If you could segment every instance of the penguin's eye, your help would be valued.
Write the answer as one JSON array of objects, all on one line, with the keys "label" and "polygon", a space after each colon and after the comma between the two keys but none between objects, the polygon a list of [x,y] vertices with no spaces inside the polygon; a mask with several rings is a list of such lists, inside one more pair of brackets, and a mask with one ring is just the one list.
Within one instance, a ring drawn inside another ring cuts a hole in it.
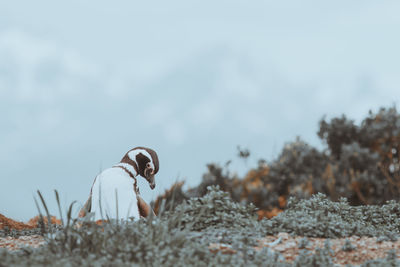
[{"label": "penguin's eye", "polygon": [[151,166],[149,162],[146,164],[147,169],[148,168],[152,167]]}]

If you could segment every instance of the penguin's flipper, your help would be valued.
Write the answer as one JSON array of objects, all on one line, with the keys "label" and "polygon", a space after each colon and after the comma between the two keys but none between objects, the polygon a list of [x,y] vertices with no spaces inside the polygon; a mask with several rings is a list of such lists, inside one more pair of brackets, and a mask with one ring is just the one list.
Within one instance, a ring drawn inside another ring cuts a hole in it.
[{"label": "penguin's flipper", "polygon": [[81,218],[86,216],[87,213],[91,211],[91,197],[92,199],[91,193],[88,199],[84,205],[81,209],[78,216],[79,217]]},{"label": "penguin's flipper", "polygon": [[152,213],[154,217],[156,216],[153,210],[150,205],[149,205],[139,196],[137,196],[138,203],[138,207],[139,211],[141,217],[147,217]]}]

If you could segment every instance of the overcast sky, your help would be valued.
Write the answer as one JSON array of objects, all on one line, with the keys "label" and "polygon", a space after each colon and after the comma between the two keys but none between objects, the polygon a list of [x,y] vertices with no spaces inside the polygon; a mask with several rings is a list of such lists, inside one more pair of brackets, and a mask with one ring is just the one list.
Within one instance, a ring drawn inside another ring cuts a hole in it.
[{"label": "overcast sky", "polygon": [[[375,111],[381,106],[392,106],[400,101],[400,2],[396,1],[210,1],[105,1],[83,0],[59,1],[0,1],[0,213],[19,220],[27,220],[37,213],[33,200],[34,190],[41,189],[49,203],[54,203],[53,189],[58,189],[64,206],[76,199],[81,204],[86,201],[93,179],[99,171],[118,162],[129,149],[138,145],[151,147],[158,152],[161,165],[156,189],[152,192],[144,182],[140,190],[148,202],[178,179],[186,179],[188,185],[198,185],[209,161],[221,163],[235,158],[237,145],[251,149],[252,157],[247,166],[236,159],[232,168],[240,173],[253,166],[259,158],[271,159],[276,157],[285,142],[292,141],[298,135],[313,146],[323,146],[316,135],[319,120],[326,114],[329,118],[343,113],[358,121],[367,115],[369,108]],[[55,205],[51,204],[52,212],[56,213]]]}]

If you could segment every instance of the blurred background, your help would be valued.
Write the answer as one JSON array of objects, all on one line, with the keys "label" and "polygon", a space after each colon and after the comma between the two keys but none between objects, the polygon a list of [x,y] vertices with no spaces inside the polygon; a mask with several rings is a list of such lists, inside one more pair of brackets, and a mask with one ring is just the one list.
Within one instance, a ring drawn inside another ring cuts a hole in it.
[{"label": "blurred background", "polygon": [[[395,1],[265,1],[129,1],[73,0],[66,2],[21,0],[0,2],[0,213],[18,220],[26,220],[38,214],[33,199],[36,190],[41,190],[55,212],[54,189],[58,189],[64,206],[76,199],[81,205],[86,201],[94,178],[101,170],[117,163],[128,150],[138,145],[151,147],[158,152],[161,166],[156,178],[157,186],[153,192],[142,182],[141,190],[145,199],[150,202],[177,180],[186,180],[186,187],[198,184],[206,170],[206,164],[212,162],[223,164],[232,158],[231,170],[242,176],[262,158],[270,160],[276,157],[286,142],[294,140],[298,136],[319,149],[323,145],[317,134],[319,120],[325,115],[329,118],[345,114],[359,123],[371,109],[377,112],[381,106],[393,106],[400,100],[400,33],[400,3]],[[250,149],[252,157],[245,161],[236,159],[237,145]]]}]

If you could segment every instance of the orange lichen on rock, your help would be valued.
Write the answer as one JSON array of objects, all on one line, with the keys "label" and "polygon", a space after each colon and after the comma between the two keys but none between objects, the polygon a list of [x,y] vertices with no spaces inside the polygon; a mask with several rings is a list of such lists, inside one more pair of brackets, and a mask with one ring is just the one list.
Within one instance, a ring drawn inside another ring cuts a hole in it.
[{"label": "orange lichen on rock", "polygon": [[271,210],[258,210],[257,212],[258,216],[258,220],[260,220],[264,218],[266,218],[270,219],[276,216],[284,210],[275,207]]},{"label": "orange lichen on rock", "polygon": [[0,229],[2,229],[5,227],[6,227],[10,229],[20,230],[25,229],[31,229],[35,227],[24,223],[13,220],[1,214],[0,215]]},{"label": "orange lichen on rock", "polygon": [[[40,216],[38,215],[28,221],[27,225],[31,226],[31,228],[35,228],[40,226],[39,225]],[[51,220],[51,224],[54,224],[61,225],[61,220],[57,219],[55,216],[51,216],[50,218]],[[48,220],[47,216],[43,216],[43,220],[46,225],[48,224]]]}]

